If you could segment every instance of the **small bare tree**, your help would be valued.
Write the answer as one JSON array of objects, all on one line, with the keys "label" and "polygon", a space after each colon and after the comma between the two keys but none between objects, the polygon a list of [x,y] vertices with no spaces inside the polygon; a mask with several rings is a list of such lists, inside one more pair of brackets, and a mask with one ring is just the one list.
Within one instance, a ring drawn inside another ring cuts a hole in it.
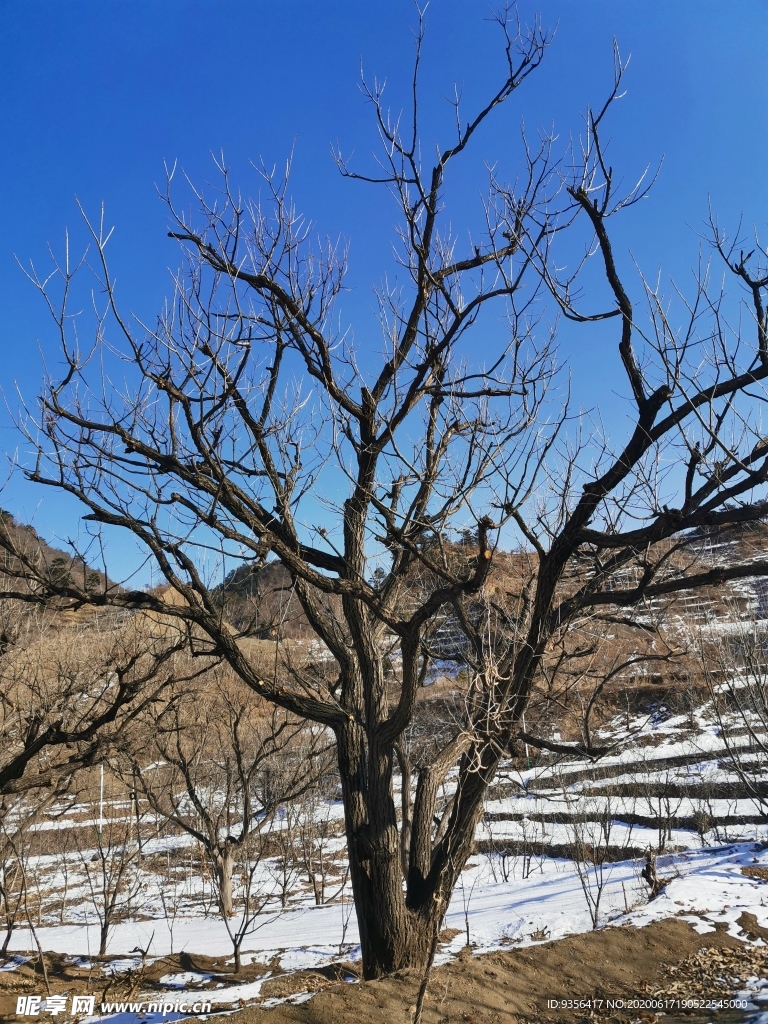
[{"label": "small bare tree", "polygon": [[611,875],[613,863],[621,857],[620,850],[629,848],[631,843],[632,826],[624,830],[619,843],[615,842],[615,809],[613,799],[609,794],[570,798],[564,788],[563,793],[569,808],[568,830],[570,834],[570,854],[585,898],[593,929],[599,928],[602,899]]},{"label": "small bare tree", "polygon": [[85,876],[89,898],[99,925],[99,938],[98,957],[104,957],[107,951],[110,934],[117,922],[130,914],[143,887],[143,881],[137,870],[139,852],[130,815],[120,808],[116,811],[108,806],[108,817],[93,820],[87,828],[79,828],[74,834],[81,869]]},{"label": "small bare tree", "polygon": [[346,881],[345,877],[328,893],[328,887],[336,865],[333,853],[333,844],[337,834],[339,823],[332,813],[332,804],[319,786],[315,786],[304,795],[299,807],[299,818],[297,826],[297,852],[299,861],[312,889],[315,904],[319,906],[338,897]]},{"label": "small bare tree", "polygon": [[252,833],[241,851],[241,869],[239,879],[239,897],[237,901],[237,911],[224,916],[224,923],[233,947],[234,967],[234,975],[239,975],[242,969],[242,948],[245,937],[274,920],[279,915],[280,910],[271,918],[262,916],[270,904],[276,902],[279,907],[284,906],[284,889],[279,883],[269,888],[259,887],[255,878],[264,859],[264,848],[265,837],[263,833]]},{"label": "small bare tree", "polygon": [[2,829],[0,831],[0,914],[4,923],[5,932],[0,949],[0,957],[6,958],[9,945],[19,917],[22,912],[25,893],[25,878],[21,863],[15,851],[18,846],[18,836],[14,836],[14,842],[9,842]]},{"label": "small bare tree", "polygon": [[[727,754],[727,763],[744,787],[745,794],[753,799],[764,812],[768,811],[768,779],[765,772],[766,756],[768,752],[768,632],[762,622],[733,620],[729,629],[713,634],[705,629],[699,639],[702,673]],[[710,827],[714,824],[714,815],[709,813]]]},{"label": "small bare tree", "polygon": [[196,839],[212,867],[220,913],[227,919],[234,914],[233,875],[240,852],[256,850],[252,838],[270,825],[279,806],[300,797],[316,781],[316,774],[327,762],[328,739],[319,731],[309,730],[299,719],[268,705],[254,703],[236,686],[230,670],[219,664],[203,674],[194,686],[171,687],[167,703],[152,707],[135,736],[132,750],[126,742],[129,776],[137,779],[148,805],[169,823]]}]

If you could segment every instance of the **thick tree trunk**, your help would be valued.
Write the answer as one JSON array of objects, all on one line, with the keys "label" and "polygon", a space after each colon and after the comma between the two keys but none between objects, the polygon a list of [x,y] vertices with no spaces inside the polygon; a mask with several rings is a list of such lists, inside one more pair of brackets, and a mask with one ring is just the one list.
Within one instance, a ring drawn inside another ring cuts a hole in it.
[{"label": "thick tree trunk", "polygon": [[439,915],[435,912],[417,913],[406,908],[403,904],[394,912],[389,898],[392,894],[384,877],[371,879],[373,883],[368,890],[355,893],[355,903],[363,957],[363,975],[366,980],[376,978],[407,968],[422,970],[427,963],[431,942]]},{"label": "thick tree trunk", "polygon": [[[410,834],[407,848],[399,835],[393,783],[394,742],[387,742],[387,715],[370,700],[359,717],[351,715],[346,723],[337,729],[338,759],[343,792],[350,872],[359,928],[364,978],[373,978],[405,968],[425,969],[438,927],[459,876],[474,847],[474,839],[484,795],[495,774],[504,745],[478,739],[473,741],[469,732],[457,736],[420,773],[414,802],[404,801],[402,826]],[[435,831],[436,797],[441,783],[458,758],[459,767],[453,804]],[[408,758],[401,756],[404,786],[409,783]],[[403,881],[404,853],[408,849],[407,884]],[[365,726],[363,722],[372,720],[378,724]]]},{"label": "thick tree trunk", "polygon": [[424,907],[412,908],[406,906],[401,866],[401,854],[391,784],[391,752],[372,753],[367,758],[362,729],[353,722],[340,730],[338,738],[339,759],[345,807],[345,819],[350,868],[361,947],[364,978],[371,979],[408,967],[420,968],[426,964],[434,929],[435,909],[430,901]]}]

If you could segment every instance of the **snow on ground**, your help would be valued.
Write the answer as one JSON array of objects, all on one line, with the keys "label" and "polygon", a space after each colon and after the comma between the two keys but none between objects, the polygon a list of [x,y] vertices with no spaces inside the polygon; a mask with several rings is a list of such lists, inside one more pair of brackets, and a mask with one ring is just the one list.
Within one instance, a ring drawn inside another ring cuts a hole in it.
[{"label": "snow on ground", "polygon": [[691,921],[701,934],[713,931],[717,922],[727,923],[729,935],[745,938],[737,923],[743,912],[754,914],[759,927],[768,927],[768,887],[765,882],[744,874],[742,868],[768,867],[768,853],[763,842],[734,844],[724,847],[689,851],[667,858],[659,858],[657,868],[660,876],[676,875],[657,898],[619,920],[640,926],[672,916],[680,916]]},{"label": "snow on ground", "polygon": [[[743,938],[738,922],[744,912],[754,915],[759,926],[768,927],[768,884],[742,869],[768,868],[768,823],[759,802],[747,798],[727,799],[712,793],[704,802],[687,789],[667,801],[666,814],[681,818],[703,811],[729,820],[701,834],[670,824],[663,837],[666,845],[657,862],[658,877],[668,881],[662,893],[650,903],[642,876],[643,858],[622,859],[596,867],[542,854],[540,846],[563,847],[574,841],[575,822],[598,831],[586,839],[593,845],[601,841],[613,850],[658,848],[660,828],[628,823],[621,815],[662,816],[670,785],[695,786],[737,784],[738,776],[728,765],[720,726],[713,724],[705,707],[692,715],[668,715],[662,707],[656,713],[627,721],[623,716],[603,730],[607,736],[631,735],[634,740],[599,762],[595,771],[583,762],[538,765],[524,772],[503,771],[477,833],[485,851],[472,857],[454,893],[444,925],[457,933],[438,953],[437,963],[446,962],[469,941],[477,952],[528,945],[590,930],[594,926],[630,924],[639,927],[670,916],[682,916],[704,934],[724,922],[731,934]],[[270,964],[270,974],[234,987],[200,990],[207,980],[203,973],[181,972],[162,978],[165,1000],[189,996],[210,1000],[220,1011],[258,999],[265,980],[278,974],[360,958],[357,928],[350,899],[318,907],[309,905],[310,895],[305,891],[296,905],[260,914],[242,943],[243,961]],[[185,905],[182,913],[167,922],[156,906],[152,918],[119,922],[111,932],[108,953],[129,958],[139,948],[148,948],[151,959],[180,952],[230,958],[233,949],[225,924],[216,916],[190,916]],[[98,947],[98,926],[84,917],[62,926],[44,922],[35,930],[43,949],[89,958]],[[150,853],[178,850],[190,844],[187,836],[152,839]],[[13,935],[10,950],[29,951],[36,944],[30,932],[20,927]],[[638,786],[637,795],[610,795],[606,787]],[[528,850],[499,851],[498,840],[527,844]],[[110,1016],[112,1024],[136,1024],[136,1013]],[[344,841],[334,836],[328,846],[338,854]],[[268,861],[259,884],[271,885]],[[334,820],[342,814],[340,804],[327,811]],[[170,1013],[155,1019],[174,1020],[183,1015]],[[734,817],[751,818],[747,824],[734,821]]]},{"label": "snow on ground", "polygon": [[[257,954],[259,960],[269,960],[279,951],[290,951],[293,969],[317,964],[317,951],[329,962],[338,954],[344,928],[344,919],[348,921],[346,943],[357,943],[356,927],[349,903],[314,907],[307,907],[260,915],[243,944],[243,951]],[[186,918],[177,917],[173,926],[173,952],[204,953],[212,958],[232,954],[232,945],[224,922],[218,916]],[[110,955],[126,955],[138,947],[145,948],[152,939],[150,955],[156,958],[172,953],[170,927],[162,927],[163,921],[151,919],[116,924],[111,934],[108,950]],[[67,954],[88,955],[98,946],[98,925],[94,923],[86,925],[70,925],[36,928],[37,937],[44,949]],[[34,947],[34,940],[29,930],[19,927],[11,942],[11,950],[27,950]],[[299,963],[299,950],[307,951],[302,954],[304,962]]]},{"label": "snow on ground", "polygon": [[[751,842],[687,851],[658,857],[658,876],[671,878],[663,893],[650,903],[647,899],[648,888],[639,876],[641,865],[635,860],[605,865],[599,911],[599,924],[631,924],[640,926],[671,916],[682,916],[695,922],[699,932],[714,931],[715,922],[728,922],[731,934],[743,937],[735,923],[743,912],[754,914],[759,925],[768,927],[768,887],[765,882],[742,874],[742,867],[768,867],[768,850],[763,842]],[[442,958],[466,944],[468,919],[470,940],[477,951],[486,952],[513,943],[523,946],[592,929],[592,922],[579,874],[571,861],[547,859],[527,878],[496,884],[488,876],[488,862],[467,872],[454,895],[446,921],[447,927],[462,929]],[[585,880],[595,899],[602,884],[597,872],[592,869]]]},{"label": "snow on ground", "polygon": [[[544,858],[526,878],[518,877],[508,882],[494,881],[494,859],[474,856],[455,892],[446,919],[446,927],[458,931],[452,941],[439,952],[436,962],[442,964],[458,953],[469,939],[476,952],[528,945],[592,929],[592,917],[583,886],[590,890],[593,904],[600,895],[598,924],[641,926],[670,916],[682,916],[703,933],[714,930],[716,922],[726,922],[731,934],[743,937],[737,923],[743,912],[754,914],[759,925],[768,927],[768,885],[742,873],[742,867],[768,867],[768,846],[762,842],[744,842],[727,846],[686,851],[658,857],[658,875],[672,878],[662,895],[647,903],[647,887],[639,876],[640,864],[635,860],[606,865],[602,877],[593,869],[582,882],[572,861]],[[268,962],[279,956],[281,972],[321,966],[334,960],[359,958],[357,928],[348,903],[262,915],[255,930],[244,940],[245,960]],[[224,924],[216,919],[177,919],[174,928],[174,950],[202,951],[211,956],[227,956],[232,950]],[[256,999],[266,977],[231,988],[201,992],[197,987],[205,978],[191,973],[166,976],[164,983],[177,999],[184,992],[225,1008]],[[154,931],[151,956],[160,956],[170,952],[170,935],[159,929],[157,920],[117,924],[110,945],[110,953],[126,955],[149,940]],[[37,930],[43,948],[81,956],[92,950],[97,938],[94,928],[63,926]],[[11,945],[16,949],[29,949],[33,941],[29,933],[19,929]]]}]

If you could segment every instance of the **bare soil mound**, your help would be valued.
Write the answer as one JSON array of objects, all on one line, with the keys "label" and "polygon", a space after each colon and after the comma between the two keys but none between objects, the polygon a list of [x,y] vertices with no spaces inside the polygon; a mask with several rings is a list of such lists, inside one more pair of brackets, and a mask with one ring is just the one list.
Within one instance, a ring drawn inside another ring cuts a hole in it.
[{"label": "bare soil mound", "polygon": [[[467,949],[457,960],[433,971],[423,1009],[423,1024],[523,1024],[605,1020],[656,1019],[653,1013],[630,1013],[604,1005],[593,1012],[586,1006],[570,1008],[563,1001],[612,1000],[648,995],[663,988],[672,968],[701,951],[744,947],[722,931],[702,937],[687,922],[670,919],[639,929],[631,927],[612,928],[522,949],[499,952],[473,957]],[[411,1021],[420,979],[416,973],[404,972],[387,979],[360,984],[341,983],[324,989],[309,1002],[267,1009],[252,1006],[228,1018],[231,1024],[389,1024]],[[690,997],[704,997],[699,979],[691,978]],[[711,996],[717,995],[714,977]]]}]

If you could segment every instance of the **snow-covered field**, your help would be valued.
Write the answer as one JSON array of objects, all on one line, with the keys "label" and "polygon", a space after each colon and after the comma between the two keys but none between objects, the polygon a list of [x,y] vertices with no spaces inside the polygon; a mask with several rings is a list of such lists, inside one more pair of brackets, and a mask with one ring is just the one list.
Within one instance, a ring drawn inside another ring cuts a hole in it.
[{"label": "snow-covered field", "polygon": [[[629,923],[639,926],[671,916],[683,916],[702,934],[713,931],[717,922],[725,923],[731,935],[745,937],[737,923],[744,912],[754,914],[760,926],[768,928],[768,884],[743,874],[742,869],[760,865],[768,871],[768,847],[762,842],[748,841],[666,855],[659,859],[660,874],[673,877],[662,894],[650,903],[636,861],[623,861],[610,865],[601,900],[603,922],[618,925]],[[526,946],[591,929],[592,923],[579,876],[571,861],[546,858],[529,877],[506,882],[495,881],[488,859],[474,858],[452,900],[445,925],[458,933],[437,955],[437,964],[452,958],[469,940],[478,954],[514,945]],[[349,906],[338,904],[322,907],[304,907],[267,915],[243,943],[251,959],[280,964],[254,982],[205,991],[205,998],[221,1008],[256,999],[264,982],[277,971],[285,972],[325,965],[337,959],[354,960],[359,954],[354,916],[348,916]],[[175,921],[174,948],[226,957],[231,948],[225,925],[217,919],[186,918]],[[153,920],[118,923],[110,944],[110,953],[127,958],[123,966],[135,966],[138,959],[130,953],[153,938],[152,955],[159,957],[170,952],[170,937]],[[95,941],[85,925],[41,928],[37,932],[42,948],[83,957]],[[165,990],[193,990],[207,979],[203,973],[190,972],[163,978]],[[13,940],[14,949],[29,950],[34,944],[28,931],[21,929]]]},{"label": "snow-covered field", "polygon": [[[664,917],[681,916],[703,934],[721,926],[744,939],[742,914],[754,915],[758,927],[768,928],[768,818],[759,796],[750,795],[726,754],[720,720],[706,704],[693,715],[670,715],[662,708],[652,715],[609,723],[602,737],[629,735],[628,742],[596,765],[564,761],[539,764],[523,772],[503,771],[490,796],[477,835],[477,847],[453,895],[444,926],[455,933],[438,951],[437,963],[446,962],[469,942],[476,952],[533,944],[600,927],[627,924],[639,927]],[[266,973],[244,983],[209,987],[211,976],[195,969],[166,974],[153,989],[141,989],[143,999],[169,998],[168,993],[203,993],[215,1012],[262,999],[265,982],[286,973],[359,958],[354,914],[344,877],[340,806],[331,802],[321,809],[328,832],[324,847],[333,900],[317,906],[311,888],[298,869],[288,879],[286,856],[272,850],[254,866],[254,889],[265,895],[264,908],[244,929],[242,960],[268,965]],[[193,840],[179,833],[149,838],[135,872],[136,894],[110,932],[108,944],[112,971],[138,967],[141,949],[149,962],[175,952],[226,958],[232,955],[231,937],[215,906],[205,878],[195,874]],[[8,953],[42,949],[68,955],[87,967],[100,944],[95,895],[85,867],[95,855],[81,848],[67,859],[55,852],[36,855],[28,864],[40,890],[53,895],[67,887],[67,901],[42,901],[34,933],[20,921],[11,935]],[[87,807],[74,807],[61,817],[36,826],[63,834],[94,826]],[[648,849],[657,851],[656,870],[665,887],[652,901],[642,871]],[[760,761],[743,744],[752,782],[762,783]],[[750,998],[757,1010],[766,979],[755,979]],[[116,818],[130,814],[130,807],[115,802],[104,814]],[[109,1018],[123,1024],[139,1018],[126,1013]],[[287,833],[289,822],[275,822],[276,833]],[[142,1020],[170,1020],[181,1014],[164,1014]],[[21,961],[12,957],[2,969],[13,970]]]}]

